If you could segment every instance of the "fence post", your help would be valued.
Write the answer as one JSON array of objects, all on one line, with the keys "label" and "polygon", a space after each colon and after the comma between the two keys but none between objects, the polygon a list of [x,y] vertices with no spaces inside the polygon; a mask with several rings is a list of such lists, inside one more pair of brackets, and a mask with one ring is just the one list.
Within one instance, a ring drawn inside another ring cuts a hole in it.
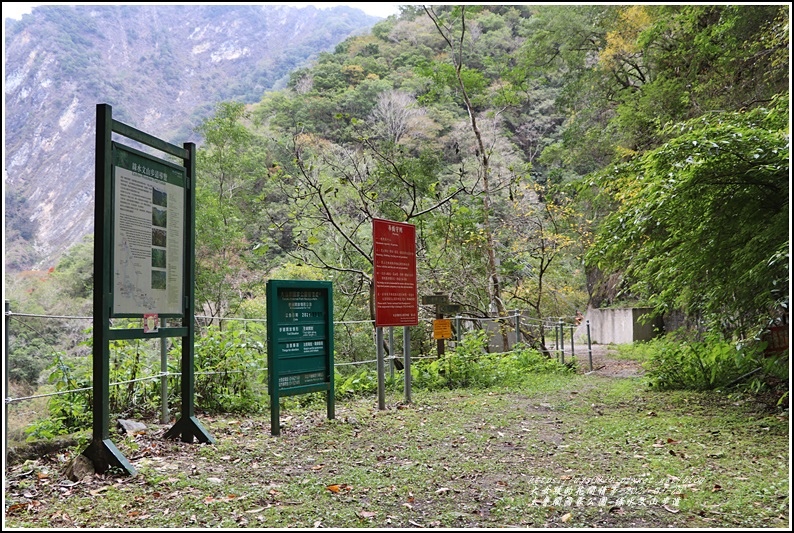
[{"label": "fence post", "polygon": [[383,327],[376,327],[377,361],[377,378],[378,410],[385,410],[385,381],[384,377],[385,372],[383,342]]},{"label": "fence post", "polygon": [[555,348],[556,348],[558,363],[560,359],[559,347],[560,345],[559,338],[559,329],[556,324],[552,326],[549,326],[553,328],[555,335]]},{"label": "fence post", "polygon": [[560,348],[561,362],[563,364],[565,363],[564,332],[564,327],[562,319],[559,319],[558,326],[559,324],[560,341],[560,345],[559,343]]},{"label": "fence post", "polygon": [[591,372],[593,369],[592,354],[591,342],[590,329],[590,323],[589,318],[587,321],[586,319],[587,340],[589,360],[589,364],[590,370]]},{"label": "fence post", "polygon": [[518,308],[515,312],[515,336],[516,334],[514,345],[515,349],[515,345],[520,343],[521,341],[520,330],[520,311]]},{"label": "fence post", "polygon": [[[6,359],[9,358],[10,304],[9,300],[5,300],[4,339],[5,348],[3,366],[4,372],[5,394],[8,395],[9,389],[9,361]],[[4,422],[5,426],[4,439],[4,447],[5,453],[4,466],[8,465],[8,418],[9,404],[7,396],[4,400]]]},{"label": "fence post", "polygon": [[[441,339],[437,339],[437,355],[440,359],[445,353],[445,343],[443,338],[439,338]],[[436,311],[435,317],[438,321],[438,319],[443,319],[443,315],[441,312],[441,305],[436,303],[435,307]],[[440,292],[436,291],[436,294],[441,294]]]},{"label": "fence post", "polygon": [[571,357],[573,358],[575,357],[574,348],[574,325],[572,324],[570,325],[571,345]]},{"label": "fence post", "polygon": [[[168,381],[167,348],[167,338],[163,337],[160,340],[161,392],[161,411],[160,420],[161,424],[166,424],[169,420],[168,397]],[[160,323],[161,328],[166,328],[166,318],[162,317],[161,316]]]}]

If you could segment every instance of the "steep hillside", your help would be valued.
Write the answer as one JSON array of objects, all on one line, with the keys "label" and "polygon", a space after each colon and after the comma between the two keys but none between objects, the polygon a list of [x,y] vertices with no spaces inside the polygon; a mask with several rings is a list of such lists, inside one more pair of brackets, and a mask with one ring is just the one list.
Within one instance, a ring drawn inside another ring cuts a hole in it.
[{"label": "steep hillside", "polygon": [[93,202],[95,113],[96,103],[112,104],[115,118],[176,144],[199,140],[192,129],[211,113],[219,101],[234,100],[248,103],[257,102],[265,91],[283,86],[289,72],[353,34],[366,31],[379,20],[356,9],[341,7],[319,10],[312,7],[193,5],[113,5],[73,6],[40,6],[20,21],[10,20],[5,32],[5,72],[4,193],[6,197],[6,269],[13,270],[53,267],[63,252],[93,230]]}]

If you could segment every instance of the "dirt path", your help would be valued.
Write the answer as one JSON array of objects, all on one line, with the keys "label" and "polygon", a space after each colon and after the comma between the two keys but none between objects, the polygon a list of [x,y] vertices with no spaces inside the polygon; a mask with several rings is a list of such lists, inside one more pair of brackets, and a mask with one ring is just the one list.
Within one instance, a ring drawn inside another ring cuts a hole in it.
[{"label": "dirt path", "polygon": [[[137,476],[100,475],[66,476],[67,453],[49,453],[6,470],[6,521],[13,528],[47,527],[182,528],[210,527],[389,528],[597,528],[630,529],[784,527],[786,519],[788,483],[778,478],[788,462],[788,417],[773,419],[718,395],[691,394],[684,400],[664,394],[637,392],[615,380],[556,375],[558,385],[503,391],[452,390],[429,393],[411,405],[402,404],[398,393],[385,411],[376,408],[372,396],[350,397],[337,404],[336,419],[328,420],[321,404],[283,412],[283,435],[272,438],[268,413],[249,416],[200,414],[200,418],[217,442],[210,446],[164,439],[168,425],[152,425],[148,433],[113,438],[138,472]],[[643,375],[639,362],[618,359],[615,346],[592,345],[593,376],[629,378]],[[590,373],[587,347],[575,350],[580,374]]]},{"label": "dirt path", "polygon": [[[643,375],[644,371],[640,362],[631,360],[619,359],[614,356],[617,352],[614,346],[607,345],[591,344],[592,358],[592,373],[598,375],[609,377],[638,377]],[[587,346],[575,347],[574,353],[579,363],[578,368],[578,373],[590,373],[590,358]]]}]

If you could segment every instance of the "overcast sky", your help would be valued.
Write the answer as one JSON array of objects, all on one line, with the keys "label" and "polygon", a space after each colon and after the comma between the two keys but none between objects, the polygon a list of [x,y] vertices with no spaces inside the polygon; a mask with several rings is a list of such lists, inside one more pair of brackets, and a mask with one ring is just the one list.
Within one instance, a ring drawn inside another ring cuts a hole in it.
[{"label": "overcast sky", "polygon": [[[377,16],[385,18],[393,14],[397,14],[399,4],[395,3],[383,3],[379,2],[365,3],[356,2],[346,3],[323,2],[311,3],[275,2],[268,3],[262,2],[252,3],[254,4],[265,5],[269,4],[274,5],[289,5],[299,7],[313,5],[318,8],[323,8],[344,5],[360,9],[366,13],[373,16]],[[48,5],[46,3],[7,2],[2,2],[3,19],[8,18],[20,19],[23,14],[29,13],[34,6],[41,5]],[[75,2],[74,4],[91,4],[92,2]],[[96,4],[101,4],[104,2],[93,2]],[[211,4],[215,2],[204,2],[207,4]],[[227,5],[232,4],[224,2],[223,5]],[[133,1],[126,4],[135,4]],[[245,2],[240,2],[240,4],[245,4]]]}]

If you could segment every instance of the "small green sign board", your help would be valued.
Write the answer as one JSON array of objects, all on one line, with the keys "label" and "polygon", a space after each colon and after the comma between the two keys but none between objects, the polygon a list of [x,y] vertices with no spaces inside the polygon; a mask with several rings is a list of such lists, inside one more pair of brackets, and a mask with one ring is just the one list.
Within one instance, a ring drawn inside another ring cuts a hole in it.
[{"label": "small green sign board", "polygon": [[279,406],[279,397],[322,391],[327,391],[328,419],[334,418],[333,319],[333,297],[331,282],[292,280],[268,280],[266,288],[267,308],[268,390],[271,400],[271,435],[280,435]]},{"label": "small green sign board", "polygon": [[459,304],[446,304],[440,306],[439,310],[441,314],[449,315],[458,313],[462,310],[462,306]]},{"label": "small green sign board", "polygon": [[423,305],[444,305],[449,303],[449,297],[446,295],[424,295],[421,299]]}]

